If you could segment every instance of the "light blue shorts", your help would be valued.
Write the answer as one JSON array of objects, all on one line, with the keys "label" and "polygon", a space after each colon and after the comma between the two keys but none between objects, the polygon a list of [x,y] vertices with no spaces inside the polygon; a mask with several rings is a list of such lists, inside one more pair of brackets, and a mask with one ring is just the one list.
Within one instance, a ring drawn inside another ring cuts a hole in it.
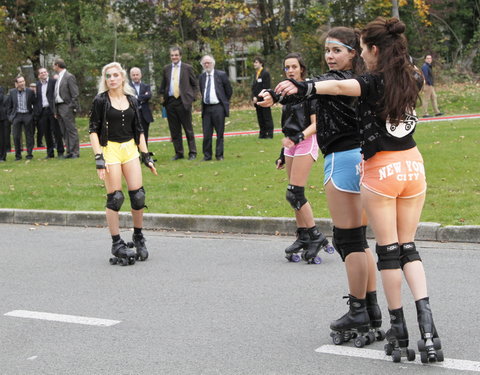
[{"label": "light blue shorts", "polygon": [[324,186],[331,180],[335,188],[340,191],[352,193],[360,193],[361,164],[362,158],[360,147],[346,151],[334,152],[326,156],[324,162]]}]

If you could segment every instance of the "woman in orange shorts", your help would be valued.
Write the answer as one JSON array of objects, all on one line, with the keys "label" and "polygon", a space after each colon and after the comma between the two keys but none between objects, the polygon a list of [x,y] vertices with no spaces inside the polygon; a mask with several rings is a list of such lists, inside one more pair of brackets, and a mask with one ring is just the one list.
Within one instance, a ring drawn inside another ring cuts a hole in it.
[{"label": "woman in orange shorts", "polygon": [[401,289],[402,283],[402,270],[415,301],[421,338],[418,342],[422,363],[444,361],[440,340],[434,324],[427,289],[425,271],[414,241],[424,202],[426,186],[423,162],[413,137],[417,119],[414,108],[420,92],[423,80],[409,60],[405,29],[405,24],[396,18],[386,19],[380,17],[368,24],[361,32],[362,56],[367,66],[368,72],[354,79],[340,81],[306,82],[283,81],[274,89],[278,95],[309,94],[343,95],[359,97],[360,134],[362,138],[363,174],[361,193],[362,202],[375,235],[378,259],[377,266],[380,271],[391,319],[391,327],[387,333],[388,343],[384,349],[397,363],[404,355],[410,360],[416,359],[414,349],[408,349],[409,340],[403,309]]},{"label": "woman in orange shorts", "polygon": [[[126,73],[119,63],[114,62],[104,66],[99,84],[99,92],[93,102],[90,114],[90,124],[89,129],[92,148],[95,155],[97,173],[100,179],[104,180],[107,192],[106,213],[107,221],[112,239],[112,247],[111,251],[114,256],[110,260],[113,265],[119,262],[123,265],[135,263],[135,259],[146,260],[148,255],[144,237],[142,233],[143,221],[143,212],[145,205],[145,191],[143,187],[140,160],[140,156],[145,165],[156,175],[156,170],[145,141],[144,132],[140,121],[138,105],[133,90],[127,82]],[[134,231],[132,238],[136,251],[131,250],[121,238],[119,230],[119,212],[124,200],[122,189],[122,175],[126,181],[130,200]]]}]

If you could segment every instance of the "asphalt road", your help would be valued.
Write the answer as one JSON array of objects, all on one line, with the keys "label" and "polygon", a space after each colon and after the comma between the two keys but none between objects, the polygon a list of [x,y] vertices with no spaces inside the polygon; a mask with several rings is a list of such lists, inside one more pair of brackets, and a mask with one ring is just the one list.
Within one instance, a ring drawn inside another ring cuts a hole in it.
[{"label": "asphalt road", "polygon": [[[341,297],[347,293],[345,272],[339,256],[324,254],[322,265],[292,264],[283,259],[283,250],[293,238],[263,236],[221,235],[204,233],[146,232],[150,256],[148,261],[125,267],[108,264],[110,240],[106,229],[0,224],[0,374],[336,374],[434,374],[475,373],[478,362],[468,362],[474,371],[463,371],[461,366],[428,366],[405,362],[399,364],[370,357],[366,349],[354,349],[360,356],[319,353],[317,349],[334,347],[329,336],[329,323],[346,312],[347,306]],[[477,244],[418,242],[424,260],[436,325],[441,337],[447,364],[455,360],[480,361],[478,311],[480,298],[479,279],[480,252]],[[17,317],[6,315],[17,309],[120,321],[112,326],[88,325]],[[416,343],[418,333],[414,303],[405,287],[405,310],[412,342]],[[387,311],[382,289],[379,285],[380,302],[384,316]],[[367,348],[380,353],[384,343],[377,342]],[[132,232],[124,231],[123,238],[130,238]],[[347,343],[340,348],[354,347]]]}]

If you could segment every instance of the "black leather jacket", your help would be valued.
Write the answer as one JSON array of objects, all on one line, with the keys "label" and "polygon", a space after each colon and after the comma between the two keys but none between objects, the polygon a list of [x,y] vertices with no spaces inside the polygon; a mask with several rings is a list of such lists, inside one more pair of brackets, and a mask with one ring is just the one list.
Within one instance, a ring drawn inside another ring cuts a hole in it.
[{"label": "black leather jacket", "polygon": [[[111,103],[107,92],[100,93],[94,98],[90,112],[89,133],[97,133],[101,146],[106,146],[108,141],[108,130],[107,111],[111,108]],[[135,143],[139,145],[140,134],[144,132],[142,125],[141,125],[139,109],[137,100],[134,96],[127,95],[127,98],[130,104],[135,113],[133,131]]]},{"label": "black leather jacket", "polygon": [[282,127],[282,131],[287,137],[292,136],[306,129],[311,123],[310,116],[316,112],[316,100],[314,96],[304,97],[300,97],[293,95],[285,104],[283,100],[279,103],[284,104],[282,108],[282,116],[281,121]]},{"label": "black leather jacket", "polygon": [[[360,147],[359,125],[357,113],[357,98],[346,96],[316,95],[317,103],[317,109],[316,113],[317,119],[317,142],[324,156],[334,152],[344,151],[355,148]],[[313,78],[312,81],[339,80],[350,79],[354,78],[352,71],[340,71],[332,70],[322,75]]]}]

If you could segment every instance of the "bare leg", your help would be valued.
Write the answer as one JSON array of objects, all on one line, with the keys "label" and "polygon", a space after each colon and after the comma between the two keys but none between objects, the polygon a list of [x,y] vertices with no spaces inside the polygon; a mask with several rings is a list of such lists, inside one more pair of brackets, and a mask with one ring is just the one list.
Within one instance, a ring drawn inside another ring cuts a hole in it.
[{"label": "bare leg", "polygon": [[[127,183],[128,191],[136,190],[143,186],[141,166],[138,158],[127,163],[123,164],[122,169]],[[131,209],[133,224],[134,228],[143,228],[143,209],[137,210]]]},{"label": "bare leg", "polygon": [[[120,164],[109,165],[109,172],[105,174],[105,185],[107,194],[113,193],[113,192],[118,190],[122,191],[122,170]],[[119,235],[119,215],[116,211],[106,208],[106,214],[107,224],[111,235]]]},{"label": "bare leg", "polygon": [[[414,242],[415,235],[425,199],[425,194],[414,198],[397,200],[397,208],[398,222],[397,229],[400,244],[411,242]],[[422,261],[414,261],[406,264],[403,269],[404,274],[415,301],[428,296],[427,289],[427,285],[425,273]]]},{"label": "bare leg", "polygon": [[[339,228],[344,229],[359,228],[362,224],[362,214],[361,199],[359,194],[343,192],[336,189],[330,180],[325,187],[327,197],[327,201],[334,225]],[[349,254],[346,258],[345,262],[350,294],[358,298],[364,299],[366,294],[368,274],[368,266],[366,253],[358,252]]]},{"label": "bare leg", "polygon": [[[398,242],[397,227],[396,199],[384,197],[374,193],[362,187],[361,190],[362,201],[367,213],[370,224],[375,234],[376,242],[382,246]],[[402,307],[401,293],[402,279],[402,273],[401,269],[389,269],[381,271],[381,276],[384,289],[389,309],[392,310]]]},{"label": "bare leg", "polygon": [[[304,187],[307,183],[311,168],[314,162],[313,158],[309,154],[304,156],[298,156],[293,158],[289,157],[286,157],[286,163],[287,173],[289,177],[289,183],[292,185],[300,186]],[[303,227],[310,228],[315,225],[312,208],[308,202],[302,206],[300,210],[296,210],[295,213],[297,223],[297,227]]]}]

